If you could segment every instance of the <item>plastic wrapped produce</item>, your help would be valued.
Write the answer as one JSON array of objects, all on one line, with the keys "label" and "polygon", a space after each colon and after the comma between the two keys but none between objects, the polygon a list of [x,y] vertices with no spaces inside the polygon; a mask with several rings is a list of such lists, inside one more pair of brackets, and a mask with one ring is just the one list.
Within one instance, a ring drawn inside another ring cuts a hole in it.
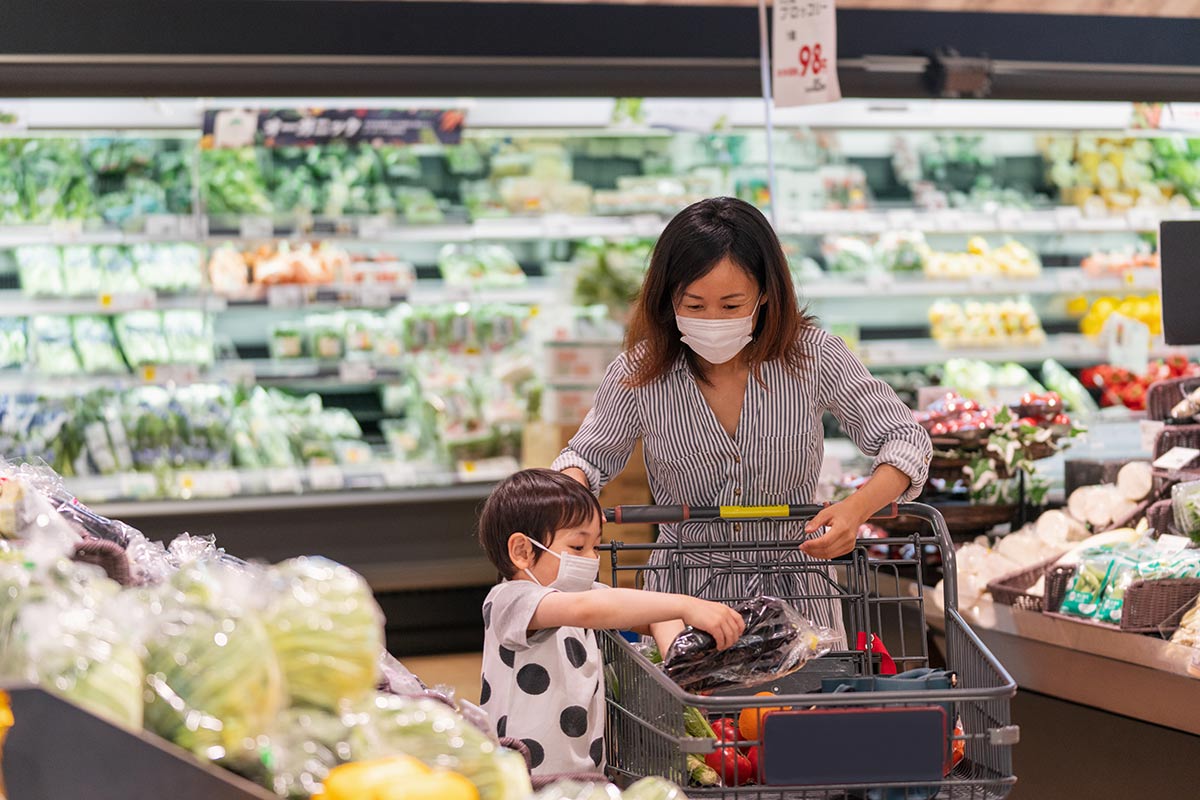
[{"label": "plastic wrapped produce", "polygon": [[26,325],[25,320],[21,318],[2,318],[0,322],[0,369],[12,368],[22,365],[27,357],[27,348]]},{"label": "plastic wrapped produce", "polygon": [[279,583],[276,596],[265,617],[268,633],[280,661],[293,703],[335,710],[341,702],[359,702],[372,692],[378,682],[378,665],[383,648],[383,616],[370,589],[360,575],[346,567],[321,558],[299,558],[284,562],[271,570],[271,578]]},{"label": "plastic wrapped produce", "polygon": [[210,317],[201,311],[180,309],[164,311],[162,315],[162,328],[172,363],[205,366],[211,365],[214,359],[213,331]]},{"label": "plastic wrapped produce", "polygon": [[431,699],[413,699],[378,693],[365,708],[355,715],[352,752],[356,760],[379,758],[399,753],[411,755],[429,766],[454,770],[466,776],[478,789],[481,800],[524,800],[531,792],[529,776],[523,758],[517,754],[499,747],[485,734],[468,723],[445,703]]},{"label": "plastic wrapped produce", "polygon": [[127,361],[131,367],[136,367],[171,363],[170,349],[163,331],[162,315],[155,311],[135,311],[123,314],[115,318],[114,325],[118,340]]},{"label": "plastic wrapped produce", "polygon": [[62,248],[62,269],[65,294],[78,297],[99,295],[103,290],[103,275],[96,261],[94,249],[87,246],[71,246]]},{"label": "plastic wrapped produce", "polygon": [[270,737],[271,766],[269,780],[270,787],[277,796],[291,800],[303,800],[319,793],[330,770],[350,759],[350,729],[341,716],[318,709],[296,707],[284,711],[277,720]]},{"label": "plastic wrapped produce", "polygon": [[295,323],[278,323],[272,327],[269,345],[272,359],[286,359],[299,358],[304,355],[304,342],[305,338],[301,326]]},{"label": "plastic wrapped produce", "polygon": [[96,316],[82,316],[72,318],[71,323],[75,347],[84,371],[93,374],[107,374],[127,372],[128,369],[118,347],[115,335],[107,318]]},{"label": "plastic wrapped produce", "polygon": [[313,315],[307,319],[306,324],[310,345],[310,351],[314,357],[323,360],[338,360],[343,357],[345,350],[344,332],[345,324],[340,315],[333,314],[329,315]]},{"label": "plastic wrapped produce", "polygon": [[672,782],[660,777],[647,777],[636,782],[623,792],[623,800],[688,800],[682,788]]},{"label": "plastic wrapped produce", "polygon": [[668,676],[689,692],[708,692],[731,687],[750,687],[791,674],[830,650],[836,637],[832,630],[814,625],[787,603],[777,598],[761,596],[734,606],[745,621],[745,633],[730,649],[717,652],[714,638],[704,631],[688,628],[676,638],[665,658],[664,668]]},{"label": "plastic wrapped produce", "polygon": [[265,734],[287,700],[281,669],[265,627],[254,607],[257,597],[261,597],[261,576],[225,566],[221,560],[211,557],[184,564],[168,583],[155,590],[150,605],[161,612],[151,618],[152,630],[146,640],[146,669],[153,699],[146,707],[145,727],[202,757],[217,761],[237,762],[254,747],[254,738]]},{"label": "plastic wrapped produce", "polygon": [[14,255],[17,263],[21,288],[25,295],[32,297],[62,297],[66,292],[62,268],[62,255],[59,248],[51,246],[33,245],[15,248]]},{"label": "plastic wrapped produce", "polygon": [[405,755],[395,755],[368,761],[344,764],[333,769],[325,780],[320,800],[435,800],[480,800],[480,794],[466,777],[453,771],[442,769],[431,769],[417,760]]},{"label": "plastic wrapped produce", "polygon": [[101,246],[96,249],[95,254],[96,263],[101,275],[101,287],[104,292],[117,294],[135,292],[142,288],[128,250],[122,247],[110,246]]},{"label": "plastic wrapped produce", "polygon": [[76,375],[82,371],[82,366],[74,347],[70,321],[65,317],[37,316],[29,318],[29,356],[39,372],[48,375]]},{"label": "plastic wrapped produce", "polygon": [[1200,539],[1200,481],[1176,484],[1172,489],[1172,508],[1176,527],[1196,539]]},{"label": "plastic wrapped produce", "polygon": [[615,785],[605,782],[582,782],[575,780],[560,780],[544,788],[534,796],[534,800],[622,800],[623,796],[621,791]]}]

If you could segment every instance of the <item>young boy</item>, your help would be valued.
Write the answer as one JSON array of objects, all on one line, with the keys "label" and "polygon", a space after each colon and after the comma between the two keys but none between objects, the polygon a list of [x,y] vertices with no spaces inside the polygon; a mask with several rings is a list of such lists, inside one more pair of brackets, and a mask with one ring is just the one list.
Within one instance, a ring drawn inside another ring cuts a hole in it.
[{"label": "young boy", "polygon": [[734,644],[745,627],[740,615],[723,605],[683,595],[610,588],[597,583],[602,512],[596,498],[579,482],[558,472],[536,469],[517,473],[496,487],[481,513],[479,536],[485,551],[504,579],[489,594],[482,609],[485,628],[481,704],[489,713],[498,735],[522,740],[531,752],[533,772],[542,775],[602,771],[605,760],[603,666],[595,633],[599,629],[643,629],[665,623],[661,631],[676,631],[684,624],[710,632],[722,650]]}]

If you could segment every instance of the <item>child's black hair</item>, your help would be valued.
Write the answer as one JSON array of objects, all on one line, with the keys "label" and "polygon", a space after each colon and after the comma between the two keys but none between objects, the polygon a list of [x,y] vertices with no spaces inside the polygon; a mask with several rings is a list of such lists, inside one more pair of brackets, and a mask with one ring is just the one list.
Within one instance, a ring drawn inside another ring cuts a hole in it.
[{"label": "child's black hair", "polygon": [[[572,478],[562,473],[546,469],[527,469],[514,474],[497,485],[484,505],[479,521],[479,539],[490,560],[503,578],[511,579],[517,571],[509,556],[508,542],[513,533],[521,532],[548,548],[556,531],[587,524],[595,516],[602,516],[602,510],[596,498],[588,489]],[[534,548],[535,563],[543,552]]]}]

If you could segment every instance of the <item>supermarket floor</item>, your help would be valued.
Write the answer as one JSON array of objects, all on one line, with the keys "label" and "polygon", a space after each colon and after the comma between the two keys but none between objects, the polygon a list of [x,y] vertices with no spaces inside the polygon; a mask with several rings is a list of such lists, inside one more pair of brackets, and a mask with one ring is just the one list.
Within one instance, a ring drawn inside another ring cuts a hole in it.
[{"label": "supermarket floor", "polygon": [[479,702],[482,653],[466,653],[430,656],[410,657],[402,659],[403,663],[428,686],[446,685],[453,688],[457,696],[474,703]]}]

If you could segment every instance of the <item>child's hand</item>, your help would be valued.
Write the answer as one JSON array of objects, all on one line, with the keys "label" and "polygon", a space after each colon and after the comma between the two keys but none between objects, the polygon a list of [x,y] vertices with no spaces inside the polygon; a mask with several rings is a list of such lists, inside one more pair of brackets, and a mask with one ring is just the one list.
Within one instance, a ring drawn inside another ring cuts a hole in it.
[{"label": "child's hand", "polygon": [[725,650],[734,644],[744,632],[745,624],[741,614],[722,604],[692,597],[682,621],[691,627],[704,631],[714,637],[719,650]]}]

